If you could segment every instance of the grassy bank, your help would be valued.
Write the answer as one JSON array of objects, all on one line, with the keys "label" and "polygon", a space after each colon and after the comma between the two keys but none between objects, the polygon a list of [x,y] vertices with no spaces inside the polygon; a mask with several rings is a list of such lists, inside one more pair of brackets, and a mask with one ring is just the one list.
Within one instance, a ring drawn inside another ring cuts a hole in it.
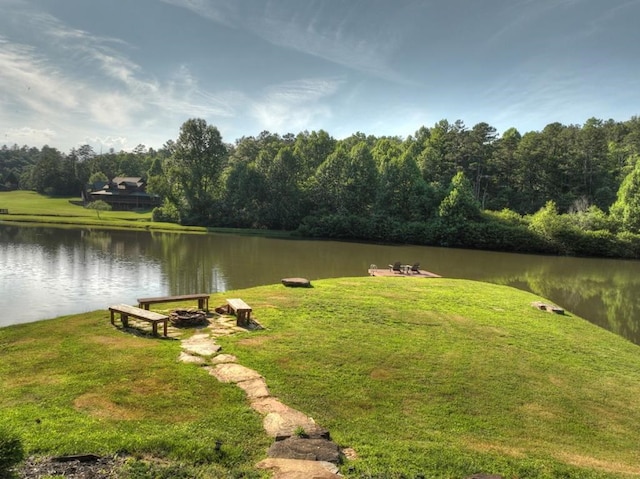
[{"label": "grassy bank", "polygon": [[157,222],[152,220],[151,210],[127,211],[101,211],[99,217],[97,212],[72,202],[80,202],[80,197],[58,198],[47,197],[31,191],[19,191],[0,192],[0,209],[8,209],[10,214],[0,214],[0,222],[33,223],[46,225],[81,226],[90,226],[94,228],[121,228],[168,231],[196,233],[219,232],[248,235],[256,235],[275,237],[290,237],[291,233],[287,232],[231,228],[209,228],[193,226],[185,226],[173,223]]},{"label": "grassy bank", "polygon": [[[212,295],[211,305],[222,304],[229,295],[241,297],[253,306],[256,318],[267,329],[222,339],[223,352],[237,355],[240,363],[261,372],[273,394],[330,430],[337,444],[355,449],[359,457],[342,465],[344,476],[364,478],[460,478],[483,471],[511,478],[604,478],[640,476],[637,453],[640,437],[640,357],[638,347],[579,318],[546,314],[529,306],[538,296],[510,288],[465,280],[367,277],[316,281],[313,289],[289,289],[276,285]],[[177,363],[178,341],[148,339],[124,333],[110,326],[107,311],[100,311],[0,329],[0,377],[3,393],[0,403],[0,424],[19,433],[29,453],[54,454],[125,452],[140,456],[159,456],[199,472],[189,477],[219,477],[224,469],[233,477],[259,476],[252,466],[263,457],[270,442],[261,429],[261,418],[249,408],[243,392],[231,385],[219,383],[198,366]],[[212,446],[217,438],[223,441],[222,453],[216,453]]]},{"label": "grassy bank", "polygon": [[11,222],[23,222],[44,224],[85,226],[113,228],[125,228],[206,232],[206,228],[198,227],[184,227],[170,223],[152,222],[150,210],[140,211],[104,211],[99,214],[95,211],[73,203],[80,201],[80,197],[66,198],[55,198],[44,196],[34,192],[18,190],[20,191],[0,192],[0,208],[9,210],[9,215],[0,215],[0,221]]}]

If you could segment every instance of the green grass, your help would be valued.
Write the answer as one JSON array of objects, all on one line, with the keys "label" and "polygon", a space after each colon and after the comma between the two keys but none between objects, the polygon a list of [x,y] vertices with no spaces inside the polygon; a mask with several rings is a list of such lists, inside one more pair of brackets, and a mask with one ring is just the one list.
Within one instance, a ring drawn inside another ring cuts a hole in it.
[{"label": "green grass", "polygon": [[[221,383],[201,369],[176,362],[180,349],[179,341],[154,339],[127,334],[110,326],[107,312],[92,313],[0,329],[0,379],[3,393],[0,402],[0,424],[18,433],[28,454],[131,454],[137,457],[162,457],[174,462],[207,463],[212,478],[222,471],[244,472],[257,477],[252,465],[260,459],[270,442],[264,435],[259,417],[248,407],[242,391],[230,385]],[[214,450],[216,439],[223,442],[221,453]]]},{"label": "green grass", "polygon": [[175,230],[197,232],[206,232],[207,228],[199,227],[186,227],[170,223],[154,222],[151,218],[151,210],[137,211],[101,211],[99,217],[97,212],[72,203],[71,201],[80,201],[80,197],[49,197],[30,191],[0,192],[0,208],[9,209],[9,215],[0,215],[0,221],[11,222],[26,222],[44,224],[67,225],[85,225],[112,228],[127,228],[165,230]]},{"label": "green grass", "polygon": [[71,203],[80,201],[80,197],[48,197],[31,191],[17,190],[19,191],[0,192],[0,208],[9,210],[9,215],[0,214],[0,222],[34,223],[46,225],[65,226],[89,226],[97,228],[118,229],[124,228],[198,233],[217,232],[233,234],[254,235],[273,237],[291,237],[293,233],[286,231],[273,231],[238,228],[211,228],[195,226],[185,226],[173,223],[157,222],[152,220],[151,210],[129,211],[101,211],[99,215],[96,211]]},{"label": "green grass", "polygon": [[[255,317],[266,329],[219,339],[225,353],[237,355],[240,363],[261,372],[274,396],[309,415],[330,431],[335,443],[356,450],[358,457],[340,466],[347,478],[462,478],[481,471],[511,478],[616,478],[640,476],[637,458],[640,429],[640,357],[638,347],[577,317],[552,315],[530,307],[537,296],[507,287],[463,280],[365,277],[315,281],[312,289],[292,289],[274,285],[212,295],[211,305],[224,304],[224,297],[240,297],[253,307]],[[217,477],[223,470],[234,476],[258,474],[252,467],[263,457],[270,442],[263,434],[260,417],[249,408],[243,392],[233,386],[219,383],[199,367],[178,363],[179,342],[127,335],[110,326],[107,310],[0,329],[0,384],[0,426],[19,432],[28,453],[54,454],[127,452],[143,458],[149,455],[197,468],[198,477]],[[217,438],[223,439],[223,455],[217,456],[212,446]]]}]

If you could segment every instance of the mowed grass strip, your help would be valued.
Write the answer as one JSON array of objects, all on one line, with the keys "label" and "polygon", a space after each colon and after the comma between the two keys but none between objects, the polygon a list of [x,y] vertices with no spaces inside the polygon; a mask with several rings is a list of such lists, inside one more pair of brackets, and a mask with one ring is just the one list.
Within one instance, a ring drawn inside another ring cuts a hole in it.
[{"label": "mowed grass strip", "polygon": [[225,349],[265,376],[273,393],[329,428],[337,443],[354,448],[361,457],[346,468],[356,477],[460,477],[478,472],[491,472],[509,477],[620,477],[640,474],[638,456],[640,409],[640,356],[638,347],[573,315],[562,316],[541,312],[530,305],[540,297],[511,288],[464,280],[408,278],[348,278],[315,282],[312,289],[257,288],[241,293],[244,300],[251,304],[266,331],[225,339]]}]

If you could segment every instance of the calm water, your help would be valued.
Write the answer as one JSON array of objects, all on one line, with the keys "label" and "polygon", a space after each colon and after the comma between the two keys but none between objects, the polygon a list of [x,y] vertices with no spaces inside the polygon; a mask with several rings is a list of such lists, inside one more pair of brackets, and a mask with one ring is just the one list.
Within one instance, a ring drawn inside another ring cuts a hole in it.
[{"label": "calm water", "polygon": [[600,326],[640,344],[640,300],[637,294],[640,286],[640,262],[611,260],[550,257],[412,246],[393,246],[335,242],[291,240],[212,234],[206,235],[52,228],[0,225],[0,326],[34,321],[64,315],[106,308],[111,303],[135,303],[137,297],[200,292],[215,292],[280,282],[283,277],[302,276],[312,280],[321,278],[365,275],[370,263],[384,266],[395,261],[411,263],[419,260],[423,268],[447,277],[482,280],[517,287],[540,295]]}]

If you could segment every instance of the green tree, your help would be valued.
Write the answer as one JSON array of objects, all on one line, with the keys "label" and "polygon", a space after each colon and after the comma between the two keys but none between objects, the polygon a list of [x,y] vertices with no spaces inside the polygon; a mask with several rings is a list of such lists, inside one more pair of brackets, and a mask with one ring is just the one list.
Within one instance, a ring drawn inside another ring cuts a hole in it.
[{"label": "green tree", "polygon": [[97,172],[95,173],[94,173],[89,177],[88,182],[90,185],[94,185],[97,183],[107,183],[109,180],[105,174],[101,172]]},{"label": "green tree", "polygon": [[170,197],[176,204],[177,208],[180,212],[182,221],[195,224],[211,224],[215,200],[219,192],[219,179],[227,159],[228,151],[217,128],[206,123],[204,119],[189,119],[181,127],[179,136],[173,148],[173,153],[168,163],[167,174],[171,179],[172,193]]},{"label": "green tree", "polygon": [[380,166],[380,185],[377,201],[376,212],[394,219],[406,221],[418,221],[425,220],[429,215],[429,200],[430,196],[429,189],[423,179],[414,157],[407,151],[399,157],[384,161]]},{"label": "green tree", "polygon": [[462,171],[460,171],[453,177],[448,194],[440,203],[438,212],[440,217],[454,223],[461,223],[468,220],[477,220],[480,216],[480,206],[474,195],[471,184]]},{"label": "green tree", "polygon": [[314,174],[317,169],[333,152],[336,146],[336,140],[323,130],[316,131],[299,133],[295,140],[295,153],[297,158],[299,158],[302,164],[302,173],[307,176]]},{"label": "green tree", "polygon": [[97,200],[87,204],[86,208],[89,209],[95,210],[97,214],[98,219],[100,219],[100,212],[103,211],[110,211],[112,210],[112,206],[104,201],[102,200]]},{"label": "green tree", "polygon": [[258,163],[259,170],[264,176],[264,191],[266,196],[261,203],[263,214],[269,228],[291,230],[297,227],[305,212],[304,201],[300,186],[301,182],[301,165],[291,146],[283,146],[278,152],[273,160],[269,161],[267,157],[261,159]]},{"label": "green tree", "polygon": [[618,191],[617,199],[610,209],[610,215],[613,220],[621,230],[637,234],[640,233],[640,157],[636,157],[635,166],[631,172],[625,177]]}]

